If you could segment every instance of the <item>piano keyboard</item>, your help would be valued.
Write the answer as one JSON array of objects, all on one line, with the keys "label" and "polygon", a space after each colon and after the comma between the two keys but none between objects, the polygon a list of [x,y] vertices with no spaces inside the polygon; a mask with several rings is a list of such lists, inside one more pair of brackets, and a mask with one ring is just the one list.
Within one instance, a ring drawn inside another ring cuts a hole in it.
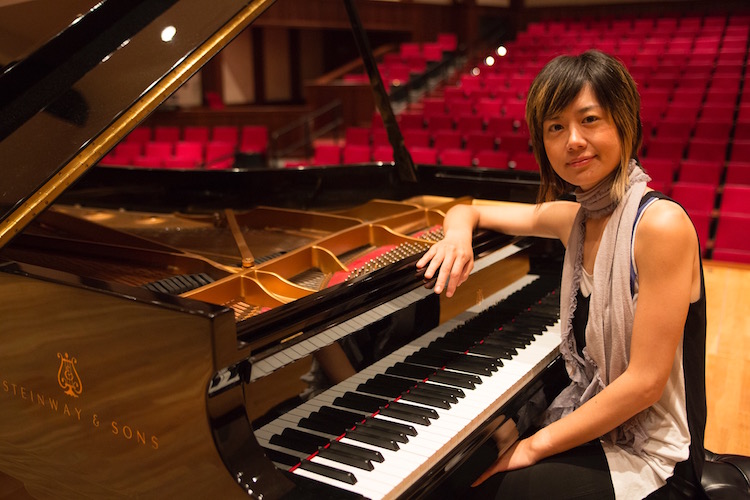
[{"label": "piano keyboard", "polygon": [[480,427],[556,357],[560,340],[558,315],[559,299],[542,280],[528,275],[484,302],[491,304],[508,297],[494,306],[478,306],[449,321],[346,380],[255,431],[257,439],[278,466],[301,476],[360,494],[371,499],[396,498]]}]

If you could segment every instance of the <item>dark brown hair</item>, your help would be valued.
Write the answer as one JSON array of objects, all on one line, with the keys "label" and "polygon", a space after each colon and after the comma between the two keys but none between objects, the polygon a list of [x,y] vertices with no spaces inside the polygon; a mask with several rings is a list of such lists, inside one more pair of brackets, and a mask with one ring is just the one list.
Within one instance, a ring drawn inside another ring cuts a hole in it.
[{"label": "dark brown hair", "polygon": [[610,114],[617,129],[622,148],[622,158],[612,189],[612,197],[618,201],[624,193],[628,177],[628,165],[631,158],[635,157],[642,143],[642,133],[640,115],[640,98],[634,80],[622,63],[613,57],[596,50],[590,50],[576,56],[567,55],[556,57],[541,70],[532,83],[527,99],[526,118],[531,137],[533,151],[540,168],[541,182],[538,201],[550,201],[569,191],[573,188],[554,172],[545,150],[543,138],[543,122],[550,117],[560,113],[573,101],[585,86],[589,85],[601,106]]}]

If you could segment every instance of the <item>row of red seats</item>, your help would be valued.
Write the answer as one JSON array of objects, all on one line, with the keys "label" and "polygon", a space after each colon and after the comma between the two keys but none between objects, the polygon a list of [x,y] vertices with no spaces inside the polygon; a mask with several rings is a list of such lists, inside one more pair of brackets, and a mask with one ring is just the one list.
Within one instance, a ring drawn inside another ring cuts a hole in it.
[{"label": "row of red seats", "polygon": [[678,161],[685,159],[699,161],[714,161],[722,163],[726,161],[737,162],[746,162],[750,156],[750,141],[732,141],[726,138],[722,139],[684,138],[650,138],[645,140],[641,155],[645,158],[671,159]]},{"label": "row of red seats", "polygon": [[268,146],[268,132],[266,126],[251,126],[191,126],[181,127],[173,126],[137,127],[119,144],[100,161],[104,165],[119,165],[158,168],[231,168],[234,164],[234,156],[239,150],[246,153],[265,154]]},{"label": "row of red seats", "polygon": [[[528,131],[525,127],[516,127],[518,121],[495,117],[485,128],[480,121],[472,127],[464,125],[454,129],[448,124],[441,128],[402,128],[402,136],[407,147],[433,148],[439,152],[444,149],[465,149],[473,153],[482,150],[490,150],[499,149],[510,154],[530,152],[529,136]],[[374,147],[390,145],[386,130],[382,128],[351,127],[346,130],[345,139],[345,145],[370,146]]]},{"label": "row of red seats", "polygon": [[145,142],[131,141],[124,141],[120,143],[107,155],[99,162],[104,165],[145,167],[152,168],[169,168],[192,169],[196,168],[219,169],[231,168],[234,164],[236,147],[233,143],[219,140],[205,143],[198,141],[179,141],[175,142],[163,141],[149,141]]},{"label": "row of red seats", "polygon": [[[491,148],[473,150],[461,147],[447,147],[440,149],[428,146],[413,146],[406,146],[415,164],[438,165],[457,167],[470,167],[512,169],[531,171],[537,171],[536,160],[530,152],[518,150],[514,151]],[[312,161],[290,161],[285,164],[286,167],[297,167],[305,165],[328,166],[343,164],[354,164],[393,161],[393,148],[389,145],[382,145],[376,146],[361,144],[348,144],[343,146],[336,144],[324,143],[316,146]]]},{"label": "row of red seats", "polygon": [[750,158],[740,161],[731,161],[726,163],[719,161],[684,160],[649,158],[643,158],[644,163],[648,166],[648,173],[655,182],[666,184],[677,182],[699,183],[709,185],[715,188],[725,183],[730,184],[750,185]]},{"label": "row of red seats", "polygon": [[[387,89],[392,86],[406,84],[414,74],[420,74],[425,72],[429,64],[441,61],[445,52],[454,52],[457,48],[457,38],[455,34],[449,33],[440,33],[435,41],[422,43],[414,42],[405,42],[400,44],[397,51],[385,54],[378,64],[378,70]],[[370,80],[365,72],[355,72],[344,75],[344,81],[354,83],[365,83]]]},{"label": "row of red seats", "polygon": [[529,23],[526,31],[531,35],[541,35],[546,33],[561,34],[572,31],[584,31],[590,29],[605,30],[613,35],[628,34],[639,32],[645,35],[686,31],[691,32],[716,29],[722,29],[727,25],[731,26],[739,23],[737,19],[719,15],[692,15],[683,17],[663,16],[625,16],[619,15],[606,18],[580,18],[568,20],[544,20]]},{"label": "row of red seats", "polygon": [[525,31],[518,36],[518,40],[528,46],[536,44],[550,36],[561,38],[575,34],[583,38],[590,36],[600,37],[604,35],[616,41],[633,40],[642,42],[654,39],[669,38],[677,39],[701,36],[732,36],[743,33],[750,24],[750,17],[739,15],[728,16],[708,15],[687,18],[663,17],[652,18],[644,17],[620,17],[613,19],[580,19],[573,21],[542,21],[529,23]]},{"label": "row of red seats", "polygon": [[268,145],[268,128],[263,125],[247,125],[241,126],[228,125],[212,126],[187,126],[183,127],[173,126],[140,126],[133,130],[124,140],[144,143],[143,142],[153,141],[164,142],[173,142],[186,141],[206,143],[214,141],[228,142],[236,146],[242,151],[265,153]]},{"label": "row of red seats", "polygon": [[711,247],[711,257],[716,260],[750,263],[750,241],[747,237],[750,232],[750,184],[741,185],[728,184],[718,187],[714,185],[688,182],[678,182],[666,186],[653,182],[652,187],[668,194],[685,208],[696,227],[704,256]]}]

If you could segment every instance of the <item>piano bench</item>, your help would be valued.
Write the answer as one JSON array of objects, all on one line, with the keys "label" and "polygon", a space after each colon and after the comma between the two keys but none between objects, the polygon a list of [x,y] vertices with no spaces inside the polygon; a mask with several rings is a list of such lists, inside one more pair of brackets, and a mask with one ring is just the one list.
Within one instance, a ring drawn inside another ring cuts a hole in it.
[{"label": "piano bench", "polygon": [[750,499],[750,457],[731,454],[717,454],[705,449],[706,459],[701,480],[701,484],[706,494],[710,500],[735,500]]}]

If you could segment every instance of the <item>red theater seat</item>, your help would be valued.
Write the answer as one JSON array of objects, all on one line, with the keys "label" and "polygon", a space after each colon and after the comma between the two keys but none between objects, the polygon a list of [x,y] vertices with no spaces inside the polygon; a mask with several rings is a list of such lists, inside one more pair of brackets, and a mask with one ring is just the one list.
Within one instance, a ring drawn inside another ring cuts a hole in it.
[{"label": "red theater seat", "polygon": [[731,213],[738,213],[748,215],[750,215],[750,186],[744,185],[735,185],[725,184],[723,188],[721,199],[720,210],[722,217],[726,214]]},{"label": "red theater seat", "polygon": [[231,126],[224,125],[212,127],[211,135],[211,141],[218,141],[227,142],[237,146],[239,139],[239,129],[235,126]]},{"label": "red theater seat", "polygon": [[508,167],[509,156],[507,152],[504,152],[492,150],[482,150],[476,152],[474,160],[475,165],[479,167],[490,168],[500,168],[507,169]]},{"label": "red theater seat", "polygon": [[511,154],[509,163],[509,167],[513,168],[517,170],[538,172],[539,168],[535,158],[533,154],[529,153],[517,153],[515,154]]},{"label": "red theater seat", "polygon": [[205,145],[205,163],[207,168],[214,169],[230,168],[234,163],[235,145],[231,143],[222,141],[211,141]]},{"label": "red theater seat", "polygon": [[677,173],[679,164],[677,160],[669,159],[652,159],[650,158],[643,163],[646,172],[651,177],[653,181],[670,184],[674,181],[676,173]]},{"label": "red theater seat", "polygon": [[262,154],[266,153],[268,145],[268,127],[261,125],[244,125],[240,131],[240,150],[246,152]]},{"label": "red theater seat", "polygon": [[343,149],[343,163],[346,164],[367,163],[371,161],[371,151],[370,146],[357,144],[346,144]]},{"label": "red theater seat", "polygon": [[372,157],[373,161],[378,162],[383,162],[385,163],[393,161],[393,148],[389,146],[378,146],[374,147]]},{"label": "red theater seat", "polygon": [[741,185],[750,185],[750,162],[730,162],[727,163],[725,181],[726,184]]},{"label": "red theater seat", "polygon": [[722,214],[718,221],[712,256],[713,259],[718,260],[735,262],[750,263],[750,238],[747,237],[750,232],[750,215]]},{"label": "red theater seat", "polygon": [[472,166],[472,156],[470,151],[464,149],[460,149],[448,148],[450,149],[445,149],[439,152],[439,161],[441,165],[448,166]]},{"label": "red theater seat", "polygon": [[404,129],[403,134],[404,142],[407,147],[430,147],[431,138],[428,130],[424,129]]},{"label": "red theater seat", "polygon": [[348,127],[345,132],[345,141],[347,145],[370,145],[371,132],[370,128],[362,127]]},{"label": "red theater seat", "polygon": [[477,132],[475,133],[471,133],[466,136],[465,147],[474,154],[482,150],[493,150],[495,147],[495,138],[494,134],[481,132]]},{"label": "red theater seat", "polygon": [[152,132],[151,128],[144,126],[139,126],[134,129],[126,136],[125,140],[129,142],[131,141],[143,144],[152,140]]},{"label": "red theater seat", "polygon": [[200,142],[205,143],[209,141],[210,133],[209,127],[205,126],[187,126],[182,129],[183,140],[188,141],[196,141]]},{"label": "red theater seat", "polygon": [[436,150],[441,151],[445,149],[458,149],[462,148],[462,136],[459,131],[451,130],[439,130],[433,134],[433,146]]},{"label": "red theater seat", "polygon": [[715,185],[678,182],[672,185],[671,197],[679,203],[689,211],[703,212],[710,211],[714,208],[716,189]]},{"label": "red theater seat", "polygon": [[723,167],[721,161],[688,160],[681,161],[678,181],[683,182],[700,183],[718,186],[720,180]]},{"label": "red theater seat", "polygon": [[316,165],[337,165],[341,163],[342,159],[342,150],[341,146],[334,144],[320,144],[315,147],[315,151],[313,157],[313,163]]},{"label": "red theater seat", "polygon": [[433,165],[437,164],[437,152],[434,148],[426,147],[410,147],[409,150],[413,161],[417,164],[422,164]]},{"label": "red theater seat", "polygon": [[153,138],[155,141],[166,142],[176,142],[180,140],[181,136],[179,127],[175,126],[155,126],[153,132]]}]

